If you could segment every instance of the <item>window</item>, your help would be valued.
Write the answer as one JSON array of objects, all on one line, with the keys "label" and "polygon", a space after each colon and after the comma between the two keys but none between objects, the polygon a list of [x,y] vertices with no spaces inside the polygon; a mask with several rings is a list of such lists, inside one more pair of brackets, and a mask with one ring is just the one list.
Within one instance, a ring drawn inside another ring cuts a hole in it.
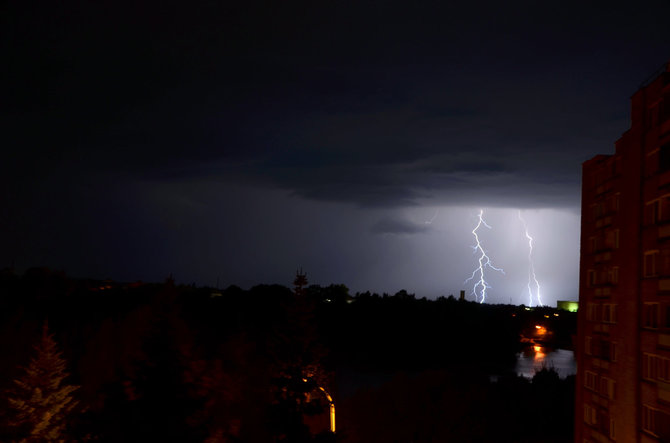
[{"label": "window", "polygon": [[608,279],[611,284],[616,285],[618,284],[619,268],[618,266],[613,266],[608,272]]},{"label": "window", "polygon": [[662,439],[670,438],[670,414],[643,403],[642,412],[642,426],[643,430],[653,435]]},{"label": "window", "polygon": [[660,101],[658,116],[658,121],[661,123],[670,118],[670,94],[665,94],[661,102]]},{"label": "window", "polygon": [[655,270],[657,275],[664,276],[670,275],[670,249],[662,249],[656,256],[656,266]]},{"label": "window", "polygon": [[601,338],[596,337],[594,340],[592,337],[587,337],[585,345],[585,353],[594,357],[612,362],[617,362],[617,343]]},{"label": "window", "polygon": [[596,408],[595,408],[589,404],[584,404],[584,422],[590,425],[597,425],[597,412]]},{"label": "window", "polygon": [[600,207],[598,204],[594,204],[591,208],[592,219],[593,221],[597,220],[600,216]]},{"label": "window", "polygon": [[[670,194],[666,194],[656,199],[648,202],[645,205],[644,221],[646,225],[651,225],[670,221]],[[670,144],[667,145],[670,148]],[[670,149],[669,154],[670,156]]]},{"label": "window", "polygon": [[658,328],[659,307],[659,303],[644,303],[643,310],[643,328],[656,329]]},{"label": "window", "polygon": [[655,435],[654,431],[656,427],[656,410],[652,408],[647,405],[643,405],[642,412],[642,426],[643,430],[651,433]]},{"label": "window", "polygon": [[606,377],[601,377],[600,382],[600,388],[599,392],[603,395],[612,400],[615,398],[615,382],[613,379]]},{"label": "window", "polygon": [[591,269],[587,271],[587,284],[589,287],[593,287],[597,285],[597,275],[595,270]]},{"label": "window", "polygon": [[602,321],[606,323],[617,323],[617,304],[609,304],[607,303],[603,305]]},{"label": "window", "polygon": [[591,371],[585,371],[585,387],[593,391],[597,391],[598,387],[597,386],[597,374]]},{"label": "window", "polygon": [[643,356],[642,367],[643,365],[642,372],[642,377],[647,380],[655,381],[657,378],[657,368],[656,361],[658,356],[652,354],[644,353]]},{"label": "window", "polygon": [[[670,143],[661,146],[659,153],[659,172],[664,172],[670,170]],[[670,112],[670,102],[664,107]]]},{"label": "window", "polygon": [[594,303],[588,303],[587,306],[587,320],[590,321],[600,321],[600,319],[598,313],[598,305]]},{"label": "window", "polygon": [[608,202],[608,206],[609,212],[615,213],[619,211],[619,207],[620,195],[621,194],[617,193],[610,198]]},{"label": "window", "polygon": [[616,343],[605,340],[601,340],[600,345],[600,351],[598,357],[613,362],[617,361],[617,350]]},{"label": "window", "polygon": [[650,202],[646,203],[645,208],[645,224],[649,225],[656,224],[659,220],[660,205],[658,199]]},{"label": "window", "polygon": [[658,362],[658,379],[664,382],[670,382],[670,359],[661,357]]},{"label": "window", "polygon": [[584,351],[586,355],[592,355],[593,349],[592,341],[592,337],[588,336],[586,336],[585,339],[585,351]]},{"label": "window", "polygon": [[644,379],[651,381],[655,381],[670,382],[670,359],[656,354],[644,353],[643,356],[643,360],[642,375]]},{"label": "window", "polygon": [[605,247],[608,249],[615,249],[619,248],[619,229],[614,229],[607,231],[605,237]]},{"label": "window", "polygon": [[650,106],[649,111],[647,114],[647,123],[649,127],[653,127],[657,125],[658,124],[658,120],[660,107],[660,102],[657,102]]},{"label": "window", "polygon": [[651,250],[653,251],[648,251],[644,253],[644,277],[653,277],[657,275],[656,265],[657,257],[660,251],[656,250]]}]

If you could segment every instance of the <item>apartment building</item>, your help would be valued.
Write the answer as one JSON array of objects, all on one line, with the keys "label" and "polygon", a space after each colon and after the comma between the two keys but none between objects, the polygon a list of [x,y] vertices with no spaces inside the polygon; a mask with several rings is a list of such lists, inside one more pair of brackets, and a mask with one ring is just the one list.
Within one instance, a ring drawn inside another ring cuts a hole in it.
[{"label": "apartment building", "polygon": [[616,143],[614,155],[599,155],[583,163],[580,281],[577,358],[578,368],[576,395],[575,442],[670,442],[670,62],[642,85],[632,97],[631,126]]}]

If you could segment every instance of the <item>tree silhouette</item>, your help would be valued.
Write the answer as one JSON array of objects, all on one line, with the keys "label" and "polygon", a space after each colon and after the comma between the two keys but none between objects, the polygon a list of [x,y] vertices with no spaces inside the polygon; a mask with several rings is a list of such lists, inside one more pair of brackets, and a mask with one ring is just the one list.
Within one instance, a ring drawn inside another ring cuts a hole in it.
[{"label": "tree silhouette", "polygon": [[294,292],[296,296],[300,296],[304,295],[304,288],[307,286],[308,282],[306,275],[301,268],[296,272],[296,277],[294,281]]},{"label": "tree silhouette", "polygon": [[22,442],[66,442],[66,430],[71,412],[78,403],[72,395],[79,387],[62,383],[69,375],[66,371],[66,362],[58,348],[52,334],[49,335],[47,323],[45,322],[40,340],[34,348],[36,353],[20,378],[13,380],[15,386],[10,391],[7,398],[10,411],[9,425],[15,429],[15,437]]}]

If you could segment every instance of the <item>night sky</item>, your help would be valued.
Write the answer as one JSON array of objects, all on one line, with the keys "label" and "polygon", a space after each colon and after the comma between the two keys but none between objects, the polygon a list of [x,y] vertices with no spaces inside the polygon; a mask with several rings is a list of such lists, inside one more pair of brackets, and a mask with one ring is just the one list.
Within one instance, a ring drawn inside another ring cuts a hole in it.
[{"label": "night sky", "polygon": [[394,293],[401,289],[430,298],[472,290],[465,282],[479,259],[471,247],[480,209],[491,228],[477,231],[493,263],[506,273],[490,273],[487,302],[528,304],[528,243],[518,216],[520,210],[534,239],[534,264],[545,304],[577,298],[581,163],[599,153],[613,153],[615,140],[629,127],[629,96],[670,57],[670,4],[666,1],[614,2],[404,2],[396,1],[150,2],[37,2],[11,1],[1,5],[2,67],[0,193],[0,268],[13,266],[19,272],[34,266],[47,266],[75,277],[110,278],[120,281],[162,281],[171,273],[178,283],[247,287],[265,282],[290,285],[297,268],[302,266],[312,284],[344,283],[350,290]]}]

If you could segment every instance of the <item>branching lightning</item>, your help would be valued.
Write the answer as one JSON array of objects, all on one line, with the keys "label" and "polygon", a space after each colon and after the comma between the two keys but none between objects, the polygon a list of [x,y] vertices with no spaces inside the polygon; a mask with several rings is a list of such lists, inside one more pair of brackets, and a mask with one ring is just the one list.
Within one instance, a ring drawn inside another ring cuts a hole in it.
[{"label": "branching lightning", "polygon": [[483,210],[480,209],[479,216],[478,214],[479,220],[476,227],[471,232],[475,238],[476,244],[472,246],[475,253],[479,252],[480,255],[478,261],[479,265],[473,272],[471,276],[464,283],[475,280],[472,293],[475,297],[475,299],[480,298],[480,303],[484,303],[486,296],[486,290],[491,287],[485,279],[484,274],[487,267],[504,274],[503,269],[494,266],[482,246],[477,231],[483,225],[491,230],[491,227],[483,220]]},{"label": "branching lightning", "polygon": [[524,227],[525,236],[528,240],[529,247],[528,260],[529,263],[528,280],[529,308],[533,306],[533,285],[535,288],[535,294],[537,302],[537,306],[541,306],[543,305],[540,294],[540,285],[535,273],[533,258],[533,239],[529,233],[526,221],[523,218],[519,209],[518,216]]},{"label": "branching lightning", "polygon": [[427,225],[431,225],[438,215],[439,213],[439,208],[438,208],[435,213],[430,220],[426,220],[424,223]]}]

